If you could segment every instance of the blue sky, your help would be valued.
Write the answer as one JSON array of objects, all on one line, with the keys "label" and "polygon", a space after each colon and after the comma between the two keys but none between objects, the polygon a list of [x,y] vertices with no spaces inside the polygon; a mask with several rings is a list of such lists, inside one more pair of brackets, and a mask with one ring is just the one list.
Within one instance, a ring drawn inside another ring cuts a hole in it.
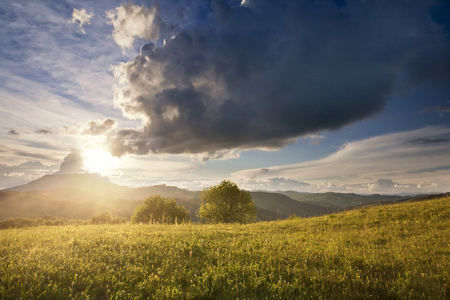
[{"label": "blue sky", "polygon": [[0,166],[0,189],[22,184],[48,174],[99,172],[118,184],[132,186],[163,184],[198,190],[230,178],[245,189],[292,190],[308,192],[328,192],[383,193],[387,194],[447,192],[450,188],[450,7],[448,1],[238,1],[55,1],[36,1],[0,3]]}]

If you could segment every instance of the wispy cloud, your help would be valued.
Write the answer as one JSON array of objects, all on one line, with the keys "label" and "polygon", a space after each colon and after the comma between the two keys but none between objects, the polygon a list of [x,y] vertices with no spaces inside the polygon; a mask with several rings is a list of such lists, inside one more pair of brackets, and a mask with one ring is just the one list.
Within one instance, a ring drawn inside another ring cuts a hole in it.
[{"label": "wispy cloud", "polygon": [[[108,28],[105,17],[94,20],[86,10],[75,10],[62,2],[30,1],[28,2],[1,2],[0,8],[6,15],[15,17],[0,19],[0,32],[2,39],[2,50],[5,54],[0,66],[2,67],[1,86],[26,93],[39,83],[53,94],[83,105],[91,105],[91,107],[101,107],[106,112],[114,114],[111,98],[114,79],[109,69],[110,65],[123,56],[111,50],[115,44],[108,36],[106,31]],[[94,32],[81,36],[75,33],[71,23],[67,21],[76,20],[81,27],[91,21]],[[33,85],[17,86],[25,80],[33,81]],[[15,78],[21,79],[17,84]],[[30,101],[35,97],[31,96]]]},{"label": "wispy cloud", "polygon": [[[109,66],[124,58],[109,35],[111,27],[106,24],[105,2],[85,3],[90,9],[75,9],[66,3],[58,1],[7,1],[1,3],[0,34],[2,38],[0,68],[0,116],[0,137],[4,151],[0,152],[0,160],[4,163],[17,165],[33,157],[47,164],[62,160],[71,148],[83,146],[90,143],[95,136],[88,134],[100,134],[111,123],[93,123],[85,129],[85,136],[67,135],[63,129],[90,120],[121,119],[121,114],[114,109],[112,88],[115,81]],[[90,31],[83,36],[78,33],[71,21],[76,22],[82,30],[89,24]],[[96,7],[100,13],[93,17]]]},{"label": "wispy cloud", "polygon": [[17,156],[30,158],[42,160],[50,160],[51,158],[51,156],[47,154],[39,153],[37,151],[31,152],[19,151],[15,151],[15,153]]},{"label": "wispy cloud", "polygon": [[428,137],[424,138],[417,138],[407,141],[413,144],[427,144],[444,143],[448,143],[450,142],[450,138],[430,138]]}]

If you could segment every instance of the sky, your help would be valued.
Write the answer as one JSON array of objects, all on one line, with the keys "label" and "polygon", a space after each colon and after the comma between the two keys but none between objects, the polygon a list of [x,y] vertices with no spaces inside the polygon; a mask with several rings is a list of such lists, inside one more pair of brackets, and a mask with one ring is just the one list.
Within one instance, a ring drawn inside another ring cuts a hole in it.
[{"label": "sky", "polygon": [[369,194],[424,194],[450,191],[450,1],[330,0],[230,0],[100,1],[84,0],[0,1],[0,189],[17,186],[50,174],[98,172],[118,184],[134,187],[164,184],[198,191],[228,178],[247,190],[292,190],[302,192],[335,192]]}]

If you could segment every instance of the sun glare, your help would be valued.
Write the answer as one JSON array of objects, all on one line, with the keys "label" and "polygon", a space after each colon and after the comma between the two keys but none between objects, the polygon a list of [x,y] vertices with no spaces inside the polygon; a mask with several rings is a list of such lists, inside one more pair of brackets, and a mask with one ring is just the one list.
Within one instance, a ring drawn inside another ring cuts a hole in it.
[{"label": "sun glare", "polygon": [[94,173],[98,173],[102,174],[109,171],[113,169],[117,166],[119,158],[113,157],[110,153],[99,149],[90,149],[88,150],[84,150],[83,157],[84,155],[84,166],[87,172]]}]

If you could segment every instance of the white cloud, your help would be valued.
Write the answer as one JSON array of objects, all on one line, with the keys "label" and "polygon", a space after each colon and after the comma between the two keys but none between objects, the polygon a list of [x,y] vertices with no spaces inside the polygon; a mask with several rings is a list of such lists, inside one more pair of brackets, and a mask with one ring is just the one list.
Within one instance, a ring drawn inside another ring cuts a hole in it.
[{"label": "white cloud", "polygon": [[20,177],[25,176],[25,173],[21,172],[20,173],[18,172],[10,172],[12,173],[8,173],[2,174],[6,177]]},{"label": "white cloud", "polygon": [[125,3],[113,10],[111,10],[106,13],[110,24],[114,26],[113,37],[116,43],[124,50],[134,47],[133,46],[135,38],[141,38],[150,41],[157,40],[159,37],[159,30],[160,24],[159,20],[156,16],[157,9],[155,6],[148,8],[144,6],[140,6],[129,3]]},{"label": "white cloud", "polygon": [[232,174],[235,178],[244,182],[259,181],[266,182],[274,178],[282,178],[309,183],[308,192],[312,189],[316,191],[379,192],[390,193],[411,191],[416,192],[443,191],[447,190],[450,179],[450,127],[426,127],[421,129],[378,136],[359,141],[347,143],[335,153],[325,158],[304,163],[269,167],[263,172],[259,169],[245,170]]},{"label": "white cloud", "polygon": [[310,139],[310,142],[311,144],[320,145],[325,138],[325,136],[324,135],[316,134],[309,134],[303,137],[304,138]]},{"label": "white cloud", "polygon": [[105,134],[111,131],[117,124],[116,120],[112,119],[105,119],[103,120],[93,120],[85,122],[79,123],[72,127],[64,126],[65,132],[72,135],[91,135],[96,136]]},{"label": "white cloud", "polygon": [[70,154],[67,155],[64,159],[60,166],[60,170],[56,173],[59,174],[72,174],[83,173],[85,172],[84,163],[84,158],[80,149],[72,149]]},{"label": "white cloud", "polygon": [[92,18],[94,14],[92,12],[88,13],[85,8],[81,9],[78,9],[74,8],[73,10],[71,23],[78,24],[82,33],[85,34],[86,34],[85,29],[82,27],[86,24],[91,24],[91,18]]}]

